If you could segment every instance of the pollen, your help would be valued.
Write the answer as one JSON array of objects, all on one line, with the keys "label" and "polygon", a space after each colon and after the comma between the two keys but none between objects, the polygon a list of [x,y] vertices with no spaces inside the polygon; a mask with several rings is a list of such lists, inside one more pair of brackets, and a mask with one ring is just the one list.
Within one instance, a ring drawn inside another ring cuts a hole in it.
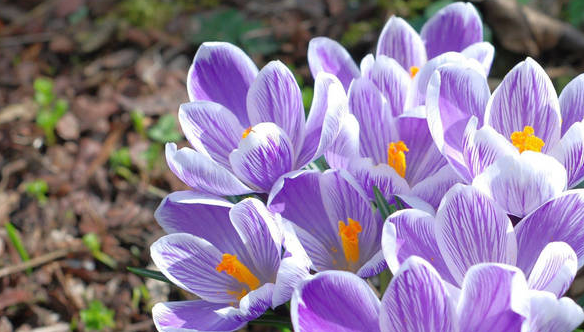
[{"label": "pollen", "polygon": [[420,70],[421,69],[417,66],[411,66],[409,69],[410,74],[411,78],[414,78]]},{"label": "pollen", "polygon": [[348,224],[345,224],[343,220],[338,222],[339,232],[345,257],[349,264],[356,263],[359,259],[359,241],[358,234],[362,231],[362,227],[360,223],[348,217]]},{"label": "pollen", "polygon": [[529,126],[525,126],[523,131],[516,131],[511,134],[511,140],[513,145],[518,148],[520,153],[527,151],[531,151],[540,152],[545,144],[543,140],[536,136],[535,136],[533,127]]},{"label": "pollen", "polygon": [[406,159],[405,152],[408,152],[409,150],[405,143],[402,141],[398,141],[397,143],[391,142],[388,147],[388,165],[395,169],[398,174],[402,177],[405,177],[406,169]]},{"label": "pollen", "polygon": [[249,127],[245,129],[242,135],[242,138],[246,138],[250,133],[251,131],[252,133],[252,128],[250,125]]},{"label": "pollen", "polygon": [[260,286],[260,282],[258,278],[243,264],[238,260],[236,255],[233,255],[225,253],[222,257],[222,261],[217,265],[216,270],[221,273],[222,272],[226,273],[241,283],[247,285],[250,290],[256,289]]},{"label": "pollen", "polygon": [[[228,294],[235,296],[238,301],[240,301],[244,296],[248,294],[248,292],[245,288],[241,288],[243,289],[239,292],[235,291],[227,291]],[[232,306],[235,304],[231,304]]]}]

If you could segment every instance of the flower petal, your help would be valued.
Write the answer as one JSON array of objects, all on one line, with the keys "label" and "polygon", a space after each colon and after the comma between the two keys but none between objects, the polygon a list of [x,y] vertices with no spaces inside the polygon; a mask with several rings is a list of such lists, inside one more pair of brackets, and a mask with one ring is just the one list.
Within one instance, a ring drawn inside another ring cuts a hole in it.
[{"label": "flower petal", "polygon": [[439,67],[447,63],[453,63],[464,64],[470,62],[474,62],[477,68],[483,68],[474,60],[468,59],[462,54],[454,52],[447,52],[427,62],[415,76],[409,89],[406,98],[404,109],[406,111],[425,104],[426,102],[426,94],[429,82],[435,70]]},{"label": "flower petal", "polygon": [[562,118],[562,125],[561,132],[563,136],[574,123],[584,121],[584,74],[581,74],[567,84],[562,91],[559,97],[560,110]]},{"label": "flower petal", "polygon": [[276,276],[279,266],[282,249],[283,235],[280,215],[270,212],[261,201],[253,198],[248,198],[234,205],[229,214],[234,227],[241,238],[249,255],[252,260],[253,267],[247,265],[259,279],[261,283],[272,283],[276,281]]},{"label": "flower petal", "polygon": [[232,331],[237,330],[244,326],[247,322],[240,317],[239,312],[232,307],[222,303],[213,303],[202,300],[196,300],[194,301],[181,301],[158,303],[152,308],[152,314],[155,325],[158,331],[166,332],[187,331]]},{"label": "flower petal", "polygon": [[575,122],[568,130],[552,150],[550,154],[552,155],[562,163],[567,171],[568,181],[567,187],[570,188],[574,187],[581,183],[584,179],[584,122]]},{"label": "flower petal", "polygon": [[559,196],[547,202],[542,205],[516,225],[516,229],[518,248],[518,253],[517,266],[521,268],[526,274],[529,274],[541,252],[548,243],[558,241],[567,242],[574,250],[578,258],[578,269],[584,265],[584,190],[568,190]]},{"label": "flower petal", "polygon": [[371,68],[367,70],[367,74],[363,73],[363,76],[369,78],[375,85],[386,99],[391,113],[395,117],[403,113],[405,100],[411,81],[410,75],[404,69],[395,59],[382,55],[380,55],[371,66]]},{"label": "flower petal", "polygon": [[552,294],[548,292],[531,290],[529,293],[530,301],[530,312],[528,320],[524,324],[524,329],[521,331],[570,332],[577,328],[584,320],[584,313],[581,307],[572,300],[566,297],[558,299]]},{"label": "flower petal", "polygon": [[381,332],[411,332],[426,331],[431,332],[446,331],[458,331],[457,326],[458,321],[455,312],[455,308],[450,298],[445,285],[436,271],[429,263],[419,257],[414,256],[405,261],[391,281],[382,299],[380,318]]},{"label": "flower petal", "polygon": [[293,256],[290,256],[283,259],[282,260],[279,267],[272,300],[272,307],[276,307],[289,301],[294,291],[302,281],[310,276],[309,267],[303,260]]},{"label": "flower petal", "polygon": [[457,311],[460,318],[460,330],[472,332],[487,331],[521,331],[521,326],[529,313],[529,305],[527,295],[528,290],[524,274],[516,267],[500,264],[484,263],[473,266],[469,269],[463,283]]},{"label": "flower petal", "polygon": [[339,134],[329,149],[330,150],[325,151],[325,159],[331,168],[346,169],[348,168],[350,163],[354,158],[358,158],[360,156],[359,147],[359,136],[360,132],[359,123],[353,114],[347,114],[342,119]]},{"label": "flower petal", "polygon": [[437,172],[416,184],[412,189],[412,194],[418,197],[431,205],[436,210],[445,194],[454,184],[462,182],[462,180],[458,174],[454,171],[450,165],[445,165]]},{"label": "flower petal", "polygon": [[450,51],[461,52],[467,47],[483,40],[483,31],[481,18],[472,4],[468,3],[456,2],[445,7],[440,10],[427,21],[422,28],[421,32],[421,36],[426,46],[428,58],[431,59],[439,55]]},{"label": "flower petal", "polygon": [[191,101],[202,100],[213,101],[222,105],[234,113],[243,126],[249,126],[246,107],[246,97],[250,86],[258,73],[258,69],[249,57],[240,49],[236,46],[225,42],[205,42],[199,47],[189,71],[187,78],[187,90]]},{"label": "flower petal", "polygon": [[319,157],[334,144],[342,126],[344,117],[348,115],[348,100],[344,89],[341,83],[335,76],[324,72],[317,75],[314,87],[315,88],[313,100],[306,124],[306,135],[303,147],[298,156],[297,167],[299,168],[304,166],[313,160]]},{"label": "flower petal", "polygon": [[164,275],[175,284],[183,289],[193,293],[207,301],[222,303],[228,303],[236,301],[236,295],[241,292],[242,286],[237,280],[225,273],[221,273],[216,270],[217,265],[221,262],[223,253],[206,240],[187,233],[175,233],[162,237],[152,244],[151,249],[152,260]]},{"label": "flower petal", "polygon": [[405,179],[400,176],[395,170],[386,163],[374,165],[370,158],[359,158],[350,164],[349,170],[364,190],[370,200],[375,200],[375,197],[373,187],[376,186],[387,200],[395,194],[407,194],[411,192],[408,184]]},{"label": "flower petal", "polygon": [[179,121],[183,132],[193,147],[199,152],[209,156],[224,167],[230,169],[229,159],[229,155],[237,146],[244,130],[236,116],[223,106],[214,102],[206,101],[198,101],[182,104],[179,110]]},{"label": "flower petal", "polygon": [[469,121],[463,133],[462,152],[463,162],[470,175],[471,180],[481,173],[498,159],[507,156],[513,156],[518,157],[519,153],[518,149],[507,139],[497,132],[491,127],[486,125],[477,130],[478,118],[472,117]]},{"label": "flower petal", "polygon": [[[382,246],[388,262],[394,262],[393,251],[394,241],[398,247],[396,252],[399,264],[401,264],[412,256],[418,256],[424,259],[434,267],[445,281],[456,284],[445,262],[437,244],[435,232],[436,222],[435,218],[431,215],[425,212],[415,209],[405,209],[394,213],[387,219],[384,229],[382,240]],[[394,273],[397,273],[396,264],[392,263],[390,267]],[[390,224],[395,225],[395,240],[393,237]]]},{"label": "flower petal", "polygon": [[160,226],[168,233],[188,233],[203,238],[208,241],[220,250],[224,252],[238,252],[243,246],[240,237],[233,227],[229,218],[229,212],[233,204],[219,197],[190,191],[178,191],[170,194],[164,198],[157,209],[154,214],[155,218]]},{"label": "flower petal", "polygon": [[256,79],[250,87],[247,97],[247,107],[249,119],[252,125],[264,122],[273,122],[284,130],[293,144],[295,150],[299,151],[302,146],[304,139],[305,116],[301,92],[292,72],[280,61],[270,61],[259,73]]},{"label": "flower petal", "polygon": [[376,57],[384,55],[397,61],[405,70],[409,70],[411,66],[421,67],[426,63],[426,51],[422,40],[418,34],[406,21],[399,17],[392,16],[385,25],[378,40]]},{"label": "flower petal", "polygon": [[265,192],[269,192],[275,181],[282,175],[292,170],[294,163],[294,149],[287,135],[283,130],[273,123],[259,123],[253,127],[247,137],[241,140],[238,148],[231,153],[230,160],[234,173],[243,180],[258,191]]},{"label": "flower petal", "polygon": [[531,272],[528,279],[528,285],[530,289],[542,290],[550,292],[560,297],[565,293],[570,286],[576,275],[577,269],[577,257],[575,252],[569,245],[564,242],[551,242],[544,247]]},{"label": "flower petal", "polygon": [[468,61],[464,63],[451,63],[440,66],[433,74],[428,84],[426,99],[427,119],[431,134],[438,148],[452,166],[463,178],[468,179],[470,175],[466,169],[462,152],[465,128],[472,116],[482,119],[490,93],[486,78],[476,67],[476,63]]},{"label": "flower petal", "polygon": [[274,284],[270,283],[267,283],[256,289],[250,292],[240,300],[239,305],[240,311],[245,320],[252,320],[257,318],[262,315],[265,311],[271,307],[272,303],[272,299],[274,287]]},{"label": "flower petal", "polygon": [[478,61],[483,67],[486,74],[490,73],[490,69],[494,58],[494,53],[495,51],[493,45],[488,42],[477,42],[466,47],[461,53],[467,57],[472,58]]},{"label": "flower petal", "polygon": [[327,37],[317,37],[310,40],[308,48],[308,62],[313,77],[316,78],[321,71],[335,75],[342,83],[345,89],[348,90],[350,84],[353,79],[359,77],[360,73],[359,69],[349,53],[341,44]]},{"label": "flower petal", "polygon": [[446,263],[455,280],[460,284],[467,270],[473,265],[484,262],[500,262],[514,265],[516,260],[516,241],[511,222],[505,213],[485,195],[473,187],[459,184],[455,184],[445,195],[436,214],[436,237],[438,245]]},{"label": "flower petal", "polygon": [[473,180],[473,186],[484,192],[508,213],[519,217],[523,217],[534,210],[546,201],[558,195],[565,190],[567,181],[566,172],[563,166],[555,158],[536,152],[526,151],[517,156],[505,156],[498,159]]},{"label": "flower petal", "polygon": [[405,143],[409,150],[406,154],[406,165],[407,163],[405,178],[412,187],[421,181],[434,174],[448,163],[435,145],[429,130],[426,117],[415,112],[407,112],[402,115],[395,121],[395,125],[398,129],[399,133],[399,139]]},{"label": "flower petal", "polygon": [[543,151],[548,151],[560,138],[561,119],[559,102],[553,84],[541,66],[532,59],[528,58],[514,67],[505,77],[502,82],[493,93],[487,105],[485,115],[485,124],[489,124],[505,137],[510,139],[512,132],[523,131],[525,126],[532,126],[536,136],[543,140],[545,144]]},{"label": "flower petal", "polygon": [[323,175],[318,171],[303,171],[292,176],[284,176],[273,188],[282,188],[272,192],[268,200],[268,205],[272,211],[279,211],[282,217],[294,224],[297,236],[316,269],[320,271],[334,268],[333,262],[339,262],[344,259],[342,250],[338,250],[335,254],[330,248],[340,249],[338,235],[338,221],[330,221],[323,202],[320,186],[320,179]]},{"label": "flower petal", "polygon": [[[349,89],[349,108],[351,112],[356,118],[359,123],[359,137],[360,155],[372,158],[375,164],[387,162],[387,146],[392,141],[391,132],[387,126],[393,122],[386,103],[381,94],[372,81],[367,78],[363,77],[354,80]],[[396,134],[394,129],[394,135]]]},{"label": "flower petal", "polygon": [[239,180],[234,174],[219,164],[203,154],[195,151],[189,148],[182,148],[177,151],[177,147],[175,143],[167,143],[165,152],[167,164],[174,174],[182,181],[193,189],[206,192],[217,195],[239,195],[249,193],[253,191]]},{"label": "flower petal", "polygon": [[336,331],[343,332],[355,331],[370,332],[379,331],[378,319],[379,313],[379,300],[365,281],[351,273],[340,271],[327,271],[316,274],[311,280],[304,282],[294,294],[291,303],[291,317],[295,332],[302,332],[306,331],[317,332]]},{"label": "flower petal", "polygon": [[350,218],[360,223],[362,230],[359,234],[359,258],[358,262],[361,266],[381,250],[381,233],[382,221],[379,212],[373,213],[370,202],[360,186],[356,182],[345,170],[329,170],[324,173],[319,180],[322,199],[325,209],[328,215],[338,242],[337,249],[341,251],[342,245],[340,241],[338,226],[339,221],[347,223]]}]

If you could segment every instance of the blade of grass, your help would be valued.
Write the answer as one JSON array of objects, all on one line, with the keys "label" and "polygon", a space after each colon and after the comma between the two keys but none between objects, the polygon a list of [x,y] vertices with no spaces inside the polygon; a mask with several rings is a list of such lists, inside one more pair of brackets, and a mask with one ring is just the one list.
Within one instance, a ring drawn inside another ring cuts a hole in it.
[{"label": "blade of grass", "polygon": [[162,272],[142,268],[132,267],[127,267],[127,270],[139,276],[141,276],[147,278],[155,279],[161,281],[171,284],[173,283],[161,273]]},{"label": "blade of grass", "polygon": [[[25,262],[30,260],[30,257],[26,249],[23,244],[20,236],[18,232],[14,226],[9,222],[5,226],[6,230],[10,240],[14,246],[22,260]],[[28,274],[32,274],[32,268],[29,268],[26,270]]]},{"label": "blade of grass", "polygon": [[380,191],[375,185],[373,188],[375,198],[375,202],[380,212],[382,217],[384,220],[396,210],[395,206],[389,204]]}]

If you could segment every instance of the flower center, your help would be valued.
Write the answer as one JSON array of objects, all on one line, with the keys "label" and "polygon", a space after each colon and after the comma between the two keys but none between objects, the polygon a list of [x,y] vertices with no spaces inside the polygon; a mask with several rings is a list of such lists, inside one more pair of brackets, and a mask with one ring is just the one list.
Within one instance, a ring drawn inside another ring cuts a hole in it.
[{"label": "flower center", "polygon": [[533,127],[529,126],[525,126],[523,131],[516,131],[511,134],[511,140],[513,145],[518,148],[520,153],[527,151],[531,151],[540,152],[545,144],[543,140],[538,137],[534,135],[534,131]]},{"label": "flower center", "polygon": [[420,68],[416,66],[411,66],[409,69],[410,74],[411,78],[414,78],[416,75],[420,70]]},{"label": "flower center", "polygon": [[359,259],[359,242],[358,235],[362,230],[360,223],[348,217],[348,224],[346,224],[342,221],[338,221],[339,232],[345,257],[349,264],[356,263]]},{"label": "flower center", "polygon": [[405,152],[408,152],[409,150],[405,143],[402,141],[398,141],[397,143],[391,142],[388,147],[388,165],[395,169],[398,174],[402,177],[405,177],[406,169],[406,159]]},{"label": "flower center", "polygon": [[[245,284],[249,289],[249,291],[257,289],[260,285],[259,279],[243,264],[237,259],[236,255],[232,255],[226,253],[222,255],[222,261],[217,265],[216,269],[219,273],[224,272],[226,273],[241,283]],[[239,300],[248,293],[248,290],[242,289],[241,293],[236,292],[232,291],[227,292],[232,295],[237,295],[238,300]]]},{"label": "flower center", "polygon": [[246,138],[250,133],[251,131],[252,133],[252,127],[250,126],[247,128],[246,128],[242,134],[242,138]]}]

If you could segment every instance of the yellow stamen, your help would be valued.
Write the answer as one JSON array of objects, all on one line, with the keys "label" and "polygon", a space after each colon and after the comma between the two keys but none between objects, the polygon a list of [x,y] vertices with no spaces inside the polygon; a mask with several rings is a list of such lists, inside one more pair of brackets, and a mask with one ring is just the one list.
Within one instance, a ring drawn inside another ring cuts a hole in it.
[{"label": "yellow stamen", "polygon": [[252,130],[252,128],[250,125],[249,127],[245,129],[242,135],[242,138],[246,138]]},{"label": "yellow stamen", "polygon": [[219,272],[225,272],[234,278],[241,283],[246,284],[249,288],[251,290],[257,289],[260,285],[259,279],[243,264],[237,259],[236,255],[233,255],[225,253],[222,257],[222,261],[217,265],[216,270]]},{"label": "yellow stamen", "polygon": [[350,263],[356,263],[359,259],[359,242],[358,235],[362,230],[360,223],[348,217],[348,226],[342,221],[338,222],[339,231],[339,235],[341,239],[343,249],[346,260]]},{"label": "yellow stamen", "polygon": [[397,143],[391,142],[388,147],[388,165],[395,169],[398,174],[402,177],[405,177],[406,169],[406,159],[405,152],[408,152],[409,150],[405,143],[402,141],[398,141]]},{"label": "yellow stamen", "polygon": [[420,70],[420,68],[416,66],[411,66],[409,69],[411,78],[414,78]]},{"label": "yellow stamen", "polygon": [[527,151],[531,151],[540,152],[545,144],[543,140],[536,136],[535,136],[533,127],[529,126],[525,126],[522,132],[520,131],[513,132],[511,135],[511,140],[513,145],[518,148],[520,153]]}]

